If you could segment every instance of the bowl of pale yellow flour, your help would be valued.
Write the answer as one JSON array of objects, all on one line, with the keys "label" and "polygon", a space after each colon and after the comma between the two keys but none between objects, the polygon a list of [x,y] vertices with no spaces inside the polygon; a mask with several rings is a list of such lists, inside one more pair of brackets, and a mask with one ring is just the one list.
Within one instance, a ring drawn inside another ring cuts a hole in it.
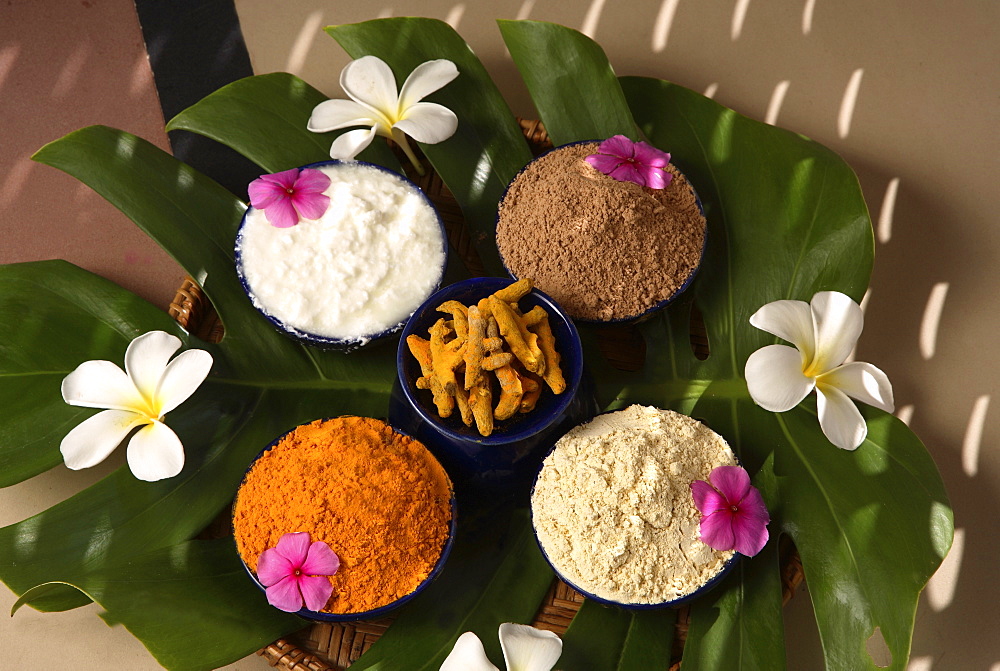
[{"label": "bowl of pale yellow flour", "polygon": [[531,498],[532,523],[541,550],[554,571],[576,590],[599,602],[631,609],[643,609],[676,606],[699,596],[719,583],[736,561],[736,552],[715,550],[700,540],[700,514],[694,503],[690,485],[697,480],[706,480],[715,467],[736,465],[736,458],[724,438],[693,418],[667,410],[635,405],[624,410],[602,414],[570,431],[559,440],[544,461],[533,487]]}]

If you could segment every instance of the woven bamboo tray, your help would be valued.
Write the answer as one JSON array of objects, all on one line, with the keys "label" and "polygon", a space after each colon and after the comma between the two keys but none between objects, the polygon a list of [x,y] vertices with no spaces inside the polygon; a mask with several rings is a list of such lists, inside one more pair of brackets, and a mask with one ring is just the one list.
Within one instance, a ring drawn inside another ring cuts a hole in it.
[{"label": "woven bamboo tray", "polygon": [[[391,625],[393,617],[375,620],[340,623],[315,623],[258,651],[272,666],[284,671],[343,671],[361,656]],[[451,246],[474,276],[485,276],[485,270],[473,245],[458,203],[439,177],[432,171],[421,177],[408,170],[408,177],[418,185],[435,204],[445,225]],[[224,331],[211,305],[195,282],[189,278],[182,284],[168,310],[169,314],[190,332],[209,342],[220,342]],[[603,327],[598,334],[600,349],[611,365],[622,370],[634,371],[642,367],[645,356],[645,343],[634,326]],[[563,635],[585,597],[555,578],[531,625]],[[784,602],[790,600],[804,579],[800,558],[787,536],[780,538],[779,551]],[[678,671],[689,624],[689,607],[678,608],[670,671]],[[520,120],[521,128],[536,155],[552,147],[541,121]],[[697,356],[704,359],[708,354],[708,342],[698,315],[694,315],[691,338],[692,346]],[[228,532],[228,517],[208,531],[208,535],[217,536]]]}]

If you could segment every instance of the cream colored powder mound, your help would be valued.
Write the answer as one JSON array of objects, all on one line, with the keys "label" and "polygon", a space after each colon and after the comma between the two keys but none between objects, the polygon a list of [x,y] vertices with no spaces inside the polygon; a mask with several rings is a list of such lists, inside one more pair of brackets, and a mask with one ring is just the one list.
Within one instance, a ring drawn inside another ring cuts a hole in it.
[{"label": "cream colored powder mound", "polygon": [[689,487],[694,480],[706,480],[716,466],[736,465],[735,457],[723,438],[696,420],[671,411],[636,405],[624,410],[602,415],[568,432],[545,460],[532,495],[532,520],[540,543],[552,564],[566,580],[597,597],[621,603],[648,604],[665,602],[690,594],[718,573],[734,551],[715,551],[699,539],[699,515]]}]

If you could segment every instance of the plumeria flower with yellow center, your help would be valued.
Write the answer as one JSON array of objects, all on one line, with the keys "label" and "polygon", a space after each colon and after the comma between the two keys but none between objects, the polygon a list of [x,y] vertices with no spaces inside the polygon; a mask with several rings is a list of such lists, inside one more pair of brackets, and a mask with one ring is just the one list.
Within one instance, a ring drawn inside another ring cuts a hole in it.
[{"label": "plumeria flower with yellow center", "polygon": [[68,468],[76,470],[93,466],[103,461],[135,429],[141,427],[128,441],[127,462],[133,474],[141,480],[156,481],[177,475],[184,466],[184,448],[175,432],[163,423],[164,415],[189,398],[208,375],[213,361],[212,356],[204,350],[190,349],[169,360],[182,344],[177,337],[161,331],[152,331],[135,338],[125,352],[125,371],[110,361],[95,360],[82,363],[62,381],[61,389],[64,401],[70,405],[106,409],[73,428],[62,441],[60,450]]},{"label": "plumeria flower with yellow center", "polygon": [[365,56],[349,63],[341,72],[340,85],[351,100],[333,99],[321,103],[314,108],[307,125],[311,132],[326,132],[356,126],[367,127],[342,134],[333,142],[330,153],[333,159],[352,160],[378,135],[395,140],[422,176],[423,169],[408,143],[407,135],[420,143],[435,144],[453,136],[459,123],[454,112],[441,105],[420,100],[438,90],[456,78],[460,74],[452,61],[441,59],[424,62],[409,75],[398,94],[394,75],[387,64],[376,56]]},{"label": "plumeria flower with yellow center", "polygon": [[867,436],[867,425],[852,398],[889,412],[894,408],[892,387],[885,373],[871,364],[862,362],[845,363],[854,348],[863,328],[863,314],[859,305],[843,293],[832,291],[816,293],[810,303],[794,300],[780,300],[764,305],[749,319],[752,325],[792,343],[795,347],[777,344],[764,347],[753,353],[747,360],[745,374],[750,395],[757,404],[769,411],[784,412],[798,405],[812,390],[816,390],[819,421],[824,434],[835,446],[849,450],[856,449]]},{"label": "plumeria flower with yellow center", "polygon": [[[562,652],[562,641],[555,633],[534,628],[530,626],[512,623],[504,623],[499,626],[499,637],[507,671],[551,671]],[[466,632],[458,638],[452,651],[441,666],[439,671],[500,671],[488,659],[481,641],[473,632]]]}]

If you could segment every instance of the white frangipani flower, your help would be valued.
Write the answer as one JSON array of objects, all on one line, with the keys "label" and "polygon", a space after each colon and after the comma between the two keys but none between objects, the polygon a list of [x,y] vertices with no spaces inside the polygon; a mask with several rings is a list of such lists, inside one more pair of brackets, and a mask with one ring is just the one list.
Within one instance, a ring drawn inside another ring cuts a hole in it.
[{"label": "white frangipani flower", "polygon": [[[562,641],[555,633],[520,624],[504,623],[499,626],[499,637],[507,671],[551,671],[562,652]],[[452,651],[441,666],[439,671],[499,671],[488,659],[481,641],[473,632],[466,632],[458,638]]]},{"label": "white frangipani flower", "polygon": [[419,101],[457,78],[459,73],[453,61],[441,59],[424,62],[408,76],[398,95],[394,76],[387,63],[374,56],[365,56],[349,63],[341,72],[340,85],[351,100],[334,99],[323,102],[315,107],[306,127],[313,132],[326,132],[353,126],[368,127],[342,134],[333,143],[330,154],[333,159],[351,160],[371,143],[375,135],[393,139],[401,147],[421,175],[424,171],[408,144],[407,135],[420,143],[434,144],[451,137],[457,129],[458,121],[455,113],[440,104]]},{"label": "white frangipani flower", "polygon": [[189,398],[208,375],[213,359],[207,351],[194,349],[183,352],[171,361],[170,357],[182,346],[180,339],[163,331],[152,331],[135,338],[129,345],[125,354],[125,371],[110,361],[95,360],[82,363],[62,381],[61,389],[64,401],[70,405],[106,409],[73,428],[61,442],[60,449],[67,467],[76,470],[93,466],[101,462],[137,427],[143,427],[130,438],[127,450],[127,462],[133,474],[141,480],[154,481],[176,476],[184,466],[183,446],[174,431],[163,423],[163,416]]},{"label": "white frangipani flower", "polygon": [[892,387],[885,373],[871,364],[860,362],[844,363],[853,350],[863,328],[863,314],[859,305],[843,293],[832,291],[816,293],[809,304],[795,300],[780,300],[764,305],[749,319],[752,325],[792,343],[795,348],[784,345],[770,345],[757,350],[747,360],[745,374],[750,395],[757,404],[769,411],[783,412],[797,406],[815,387],[819,420],[824,434],[835,446],[849,450],[856,449],[867,436],[867,426],[852,398],[889,412],[894,408]]}]

